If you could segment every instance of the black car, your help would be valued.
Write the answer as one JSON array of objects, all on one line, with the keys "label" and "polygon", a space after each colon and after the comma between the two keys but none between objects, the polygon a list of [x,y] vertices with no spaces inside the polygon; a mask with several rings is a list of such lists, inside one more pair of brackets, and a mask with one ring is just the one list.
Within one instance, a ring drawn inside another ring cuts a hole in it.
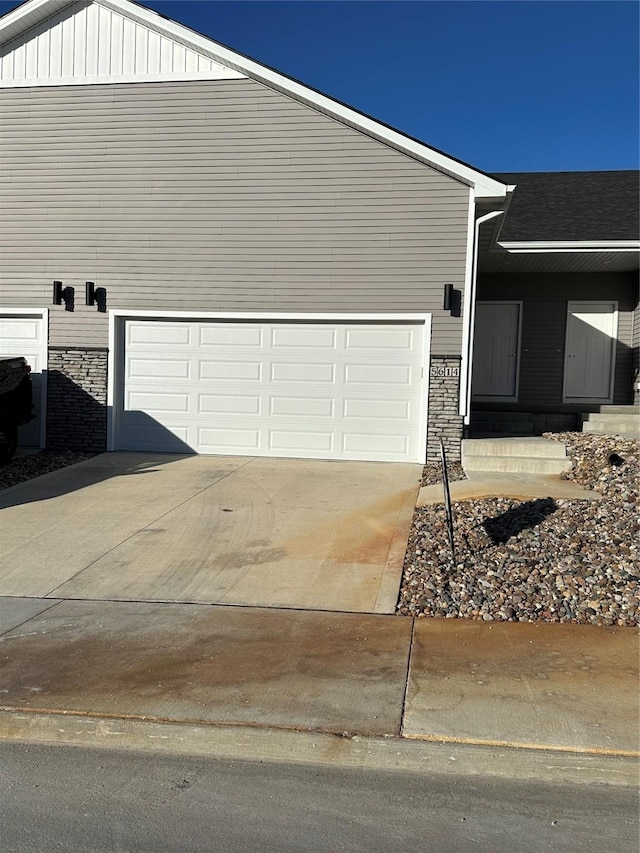
[{"label": "black car", "polygon": [[29,422],[36,417],[33,411],[32,386],[30,374],[31,369],[25,358],[21,357],[0,359],[0,464],[6,464],[13,458],[17,445],[18,427]]}]

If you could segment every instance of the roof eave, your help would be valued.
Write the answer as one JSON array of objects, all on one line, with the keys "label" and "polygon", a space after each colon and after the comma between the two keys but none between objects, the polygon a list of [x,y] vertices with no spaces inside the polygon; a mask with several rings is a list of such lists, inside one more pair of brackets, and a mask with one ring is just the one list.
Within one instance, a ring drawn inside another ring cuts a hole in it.
[{"label": "roof eave", "polygon": [[595,240],[593,241],[500,241],[497,245],[502,249],[512,254],[574,252],[631,252],[640,250],[640,240]]}]

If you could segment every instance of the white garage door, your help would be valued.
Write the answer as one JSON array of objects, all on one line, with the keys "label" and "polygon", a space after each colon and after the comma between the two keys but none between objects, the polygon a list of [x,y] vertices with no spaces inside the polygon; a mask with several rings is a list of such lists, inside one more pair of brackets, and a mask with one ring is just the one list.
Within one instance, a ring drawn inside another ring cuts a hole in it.
[{"label": "white garage door", "polygon": [[0,357],[24,356],[31,367],[31,371],[36,419],[20,428],[18,438],[20,445],[37,447],[44,446],[42,423],[43,397],[45,392],[43,372],[46,368],[47,341],[46,336],[46,321],[42,315],[24,314],[14,314],[8,315],[0,314]]},{"label": "white garage door", "polygon": [[127,319],[124,328],[124,373],[116,418],[116,444],[119,449],[286,457],[423,462],[425,445],[423,399],[424,323],[411,323],[245,322]]}]

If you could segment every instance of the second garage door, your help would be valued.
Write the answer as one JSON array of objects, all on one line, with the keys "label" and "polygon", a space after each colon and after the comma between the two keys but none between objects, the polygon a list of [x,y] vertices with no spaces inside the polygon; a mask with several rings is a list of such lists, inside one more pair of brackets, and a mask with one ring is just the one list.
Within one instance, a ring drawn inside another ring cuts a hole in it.
[{"label": "second garage door", "polygon": [[0,358],[21,356],[26,359],[31,368],[32,389],[35,419],[29,423],[19,428],[18,439],[20,445],[39,447],[44,446],[44,437],[42,415],[45,394],[44,377],[47,361],[47,334],[46,311],[41,313],[24,313],[0,314]]},{"label": "second garage door", "polygon": [[116,443],[117,449],[309,458],[424,462],[426,404],[424,399],[425,323],[234,322],[202,320],[155,320],[130,318],[123,321],[123,371],[116,399]]}]

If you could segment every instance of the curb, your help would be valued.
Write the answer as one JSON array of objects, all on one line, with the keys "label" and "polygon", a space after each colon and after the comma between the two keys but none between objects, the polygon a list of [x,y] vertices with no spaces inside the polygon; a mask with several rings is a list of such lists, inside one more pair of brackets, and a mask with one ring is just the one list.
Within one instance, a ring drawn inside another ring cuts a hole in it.
[{"label": "curb", "polygon": [[15,742],[129,750],[150,750],[164,754],[186,754],[224,760],[303,764],[395,772],[494,777],[519,781],[588,785],[592,784],[636,788],[638,783],[638,759],[631,756],[570,752],[531,747],[414,740],[401,737],[368,737],[233,725],[178,723],[53,713],[1,712],[0,717],[0,740]]}]

